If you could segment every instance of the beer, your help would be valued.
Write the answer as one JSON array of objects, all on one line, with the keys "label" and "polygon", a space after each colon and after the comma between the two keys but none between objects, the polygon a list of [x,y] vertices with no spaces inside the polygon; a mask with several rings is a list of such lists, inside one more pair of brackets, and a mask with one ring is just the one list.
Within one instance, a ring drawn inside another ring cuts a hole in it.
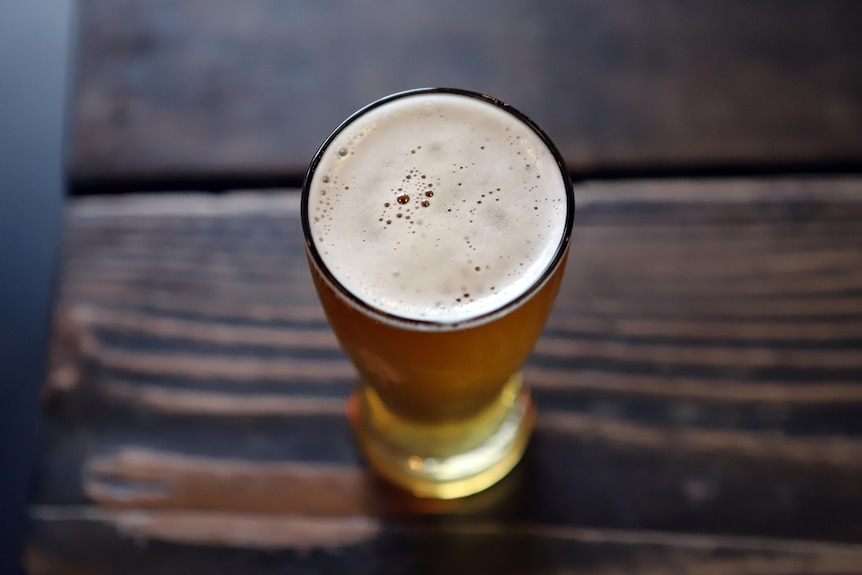
[{"label": "beer", "polygon": [[396,94],[358,111],[332,134],[314,158],[304,184],[302,216],[312,276],[331,327],[361,376],[348,410],[359,444],[374,469],[383,476],[420,496],[451,498],[475,493],[501,479],[522,456],[535,414],[519,370],[537,341],[558,290],[565,263],[574,210],[571,185],[558,152],[535,124],[509,106],[487,97],[457,90],[429,89]]}]

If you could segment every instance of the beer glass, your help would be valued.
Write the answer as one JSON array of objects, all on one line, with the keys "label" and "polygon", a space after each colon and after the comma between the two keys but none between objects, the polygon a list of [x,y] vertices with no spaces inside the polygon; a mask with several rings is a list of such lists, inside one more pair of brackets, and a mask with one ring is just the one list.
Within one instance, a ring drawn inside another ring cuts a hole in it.
[{"label": "beer glass", "polygon": [[359,446],[370,465],[379,475],[421,497],[449,499],[477,493],[502,479],[522,458],[536,415],[521,371],[542,330],[561,283],[573,224],[574,200],[571,183],[561,155],[545,134],[530,119],[500,100],[464,90],[428,88],[394,94],[370,104],[347,119],[326,139],[311,163],[304,182],[301,213],[310,271],[325,313],[340,344],[358,371],[358,384],[346,408]]}]

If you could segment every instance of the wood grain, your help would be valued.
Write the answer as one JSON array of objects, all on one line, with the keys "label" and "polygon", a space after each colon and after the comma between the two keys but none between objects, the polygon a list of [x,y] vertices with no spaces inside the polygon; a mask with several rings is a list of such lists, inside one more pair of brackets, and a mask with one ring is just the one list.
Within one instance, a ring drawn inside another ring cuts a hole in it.
[{"label": "wood grain", "polygon": [[140,574],[157,572],[195,574],[326,572],[374,573],[461,574],[484,572],[511,574],[631,574],[648,575],[671,572],[723,575],[754,573],[761,575],[841,575],[862,573],[862,550],[856,546],[778,540],[584,528],[551,528],[538,525],[483,522],[401,522],[384,525],[363,518],[311,519],[267,515],[176,512],[108,511],[90,508],[35,508],[33,536],[24,560],[32,575],[79,575]]},{"label": "wood grain", "polygon": [[582,184],[576,191],[578,210],[570,264],[556,308],[526,370],[541,416],[529,454],[513,475],[460,510],[410,500],[365,474],[343,414],[343,402],[353,383],[353,371],[329,330],[310,286],[294,193],[82,199],[69,204],[54,365],[45,394],[45,431],[35,503],[42,506],[93,505],[114,508],[337,517],[360,516],[386,522],[431,513],[542,525],[662,530],[856,542],[862,534],[862,355],[862,275],[862,181],[853,178],[785,179]]},{"label": "wood grain", "polygon": [[215,187],[298,181],[319,144],[349,113],[388,93],[429,85],[457,86],[491,94],[518,106],[547,130],[573,170],[582,175],[611,175],[645,171],[783,167],[796,169],[857,166],[862,158],[862,41],[856,27],[862,12],[853,0],[769,0],[756,2],[713,0],[595,0],[526,2],[369,2],[283,3],[276,0],[198,2],[194,0],[89,0],[81,5],[78,68],[70,165],[77,190]]},{"label": "wood grain", "polygon": [[[451,558],[456,573],[476,569],[471,554],[510,544],[543,551],[511,562],[510,573],[621,572],[659,573],[671,567],[706,573],[854,573],[862,530],[862,206],[862,180],[824,178],[588,184],[577,187],[578,211],[569,269],[551,319],[525,370],[541,414],[527,457],[507,479],[483,494],[457,502],[428,502],[410,498],[366,474],[343,414],[344,400],[354,384],[354,373],[326,324],[309,281],[295,193],[157,197],[87,198],[69,203],[53,364],[43,396],[45,421],[28,564],[35,573],[114,573],[132,559],[143,574],[177,558],[176,572],[220,572],[219,553],[237,570],[329,565],[335,571],[362,556],[369,572],[396,572],[418,559],[416,548]],[[613,540],[630,533],[666,533],[670,540]],[[846,542],[853,561],[830,543]],[[693,549],[689,538],[719,546]],[[89,549],[94,544],[112,550],[103,557]],[[444,562],[432,562],[427,572],[444,570]]]}]

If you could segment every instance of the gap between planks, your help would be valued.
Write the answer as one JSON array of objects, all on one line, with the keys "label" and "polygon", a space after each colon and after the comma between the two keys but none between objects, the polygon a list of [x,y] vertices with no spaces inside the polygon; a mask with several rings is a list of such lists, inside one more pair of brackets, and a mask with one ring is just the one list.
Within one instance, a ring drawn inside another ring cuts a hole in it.
[{"label": "gap between planks", "polygon": [[[575,185],[576,209],[594,203],[612,203],[636,201],[642,203],[668,202],[703,203],[747,203],[760,200],[778,203],[792,201],[838,201],[854,203],[862,203],[862,179],[844,176],[831,177],[779,177],[756,180],[745,178],[720,178],[700,180],[644,180],[580,183]],[[122,196],[91,196],[73,199],[68,205],[68,213],[75,217],[89,218],[135,216],[210,216],[281,212],[298,212],[300,201],[299,188],[268,191],[240,190],[220,195],[201,193],[184,193],[151,195],[137,194]]]}]

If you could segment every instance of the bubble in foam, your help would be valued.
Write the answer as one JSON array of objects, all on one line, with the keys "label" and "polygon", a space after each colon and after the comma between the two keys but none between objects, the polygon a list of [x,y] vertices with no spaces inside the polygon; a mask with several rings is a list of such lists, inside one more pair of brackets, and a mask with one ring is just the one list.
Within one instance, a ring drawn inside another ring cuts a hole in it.
[{"label": "bubble in foam", "polygon": [[398,203],[404,205],[402,204],[407,204],[410,200],[410,199],[409,195],[405,193],[400,195],[396,198]]}]

